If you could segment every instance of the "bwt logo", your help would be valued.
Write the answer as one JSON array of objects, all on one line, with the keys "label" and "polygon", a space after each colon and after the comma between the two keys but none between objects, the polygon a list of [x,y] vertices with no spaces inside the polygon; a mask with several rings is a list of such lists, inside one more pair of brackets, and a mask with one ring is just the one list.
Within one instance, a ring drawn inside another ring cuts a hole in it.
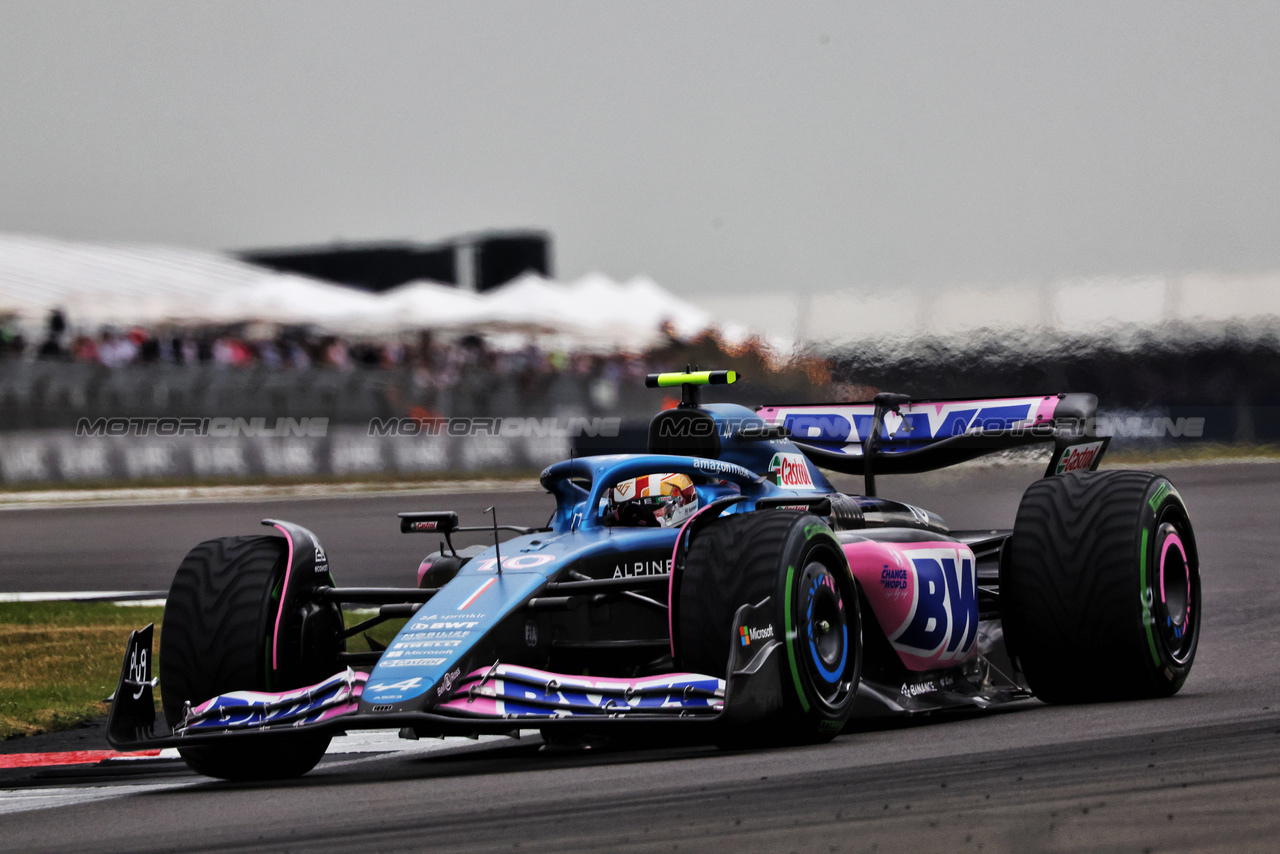
[{"label": "bwt logo", "polygon": [[966,546],[959,548],[914,549],[903,552],[915,570],[917,595],[910,614],[904,622],[889,638],[894,645],[906,652],[923,657],[935,657],[941,660],[951,660],[967,654],[976,637],[978,612],[975,560],[971,551]]}]

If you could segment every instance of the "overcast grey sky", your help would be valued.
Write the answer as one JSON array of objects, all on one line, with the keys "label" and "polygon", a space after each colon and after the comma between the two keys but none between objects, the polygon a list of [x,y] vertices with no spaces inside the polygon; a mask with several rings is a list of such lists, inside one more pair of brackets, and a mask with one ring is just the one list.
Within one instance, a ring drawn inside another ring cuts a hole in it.
[{"label": "overcast grey sky", "polygon": [[1054,279],[1062,276],[1200,271],[1245,272],[1280,268],[1280,3],[1081,2],[379,3],[23,2],[0,0],[0,230],[75,238],[234,248],[376,238],[434,239],[483,228],[537,226],[554,232],[561,277],[599,270],[618,278],[647,273],[672,290],[711,294],[802,286],[819,290]]}]

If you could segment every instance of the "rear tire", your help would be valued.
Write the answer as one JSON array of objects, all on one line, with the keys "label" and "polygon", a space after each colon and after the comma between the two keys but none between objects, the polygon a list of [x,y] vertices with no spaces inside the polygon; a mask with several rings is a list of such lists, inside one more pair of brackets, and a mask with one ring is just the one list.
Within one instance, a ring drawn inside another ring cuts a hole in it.
[{"label": "rear tire", "polygon": [[[196,704],[233,690],[278,691],[304,686],[313,674],[272,672],[271,647],[288,550],[284,539],[267,535],[210,539],[191,550],[180,565],[170,589],[164,613],[159,662],[163,708],[171,728],[182,720],[186,703]],[[256,736],[229,740],[224,744],[178,748],[182,758],[198,773],[230,780],[257,780],[292,777],[306,773],[322,759],[330,741],[330,735],[303,734]],[[334,672],[339,669],[335,660],[310,669]]]},{"label": "rear tire", "polygon": [[780,666],[782,709],[778,714],[725,732],[720,742],[728,746],[826,742],[840,732],[852,711],[861,668],[862,640],[857,588],[841,549],[829,527],[817,517],[804,512],[779,510],[727,516],[697,532],[690,544],[678,592],[677,651],[684,669],[724,678],[728,669],[735,614],[742,605],[757,605],[768,597],[773,616],[771,637],[782,643]]},{"label": "rear tire", "polygon": [[1048,703],[1066,703],[1161,697],[1177,693],[1190,672],[1198,641],[1201,606],[1198,559],[1192,527],[1184,503],[1169,481],[1160,475],[1133,471],[1069,473],[1035,482],[1024,494],[1000,577],[1000,594],[1006,639],[1033,692]]}]

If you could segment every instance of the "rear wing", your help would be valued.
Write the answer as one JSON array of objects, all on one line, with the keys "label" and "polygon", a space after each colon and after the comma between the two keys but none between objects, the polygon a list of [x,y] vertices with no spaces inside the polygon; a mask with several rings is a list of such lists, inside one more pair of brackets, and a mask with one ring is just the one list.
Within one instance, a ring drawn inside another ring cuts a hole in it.
[{"label": "rear wing", "polygon": [[1098,398],[1091,394],[1064,394],[1011,398],[914,401],[901,394],[879,394],[873,402],[760,407],[756,412],[770,425],[786,427],[792,441],[817,465],[840,472],[867,476],[869,496],[874,494],[873,474],[905,474],[934,470],[996,452],[1050,442],[1056,446],[1045,476],[1068,470],[1095,469],[1110,439],[1093,435]]}]

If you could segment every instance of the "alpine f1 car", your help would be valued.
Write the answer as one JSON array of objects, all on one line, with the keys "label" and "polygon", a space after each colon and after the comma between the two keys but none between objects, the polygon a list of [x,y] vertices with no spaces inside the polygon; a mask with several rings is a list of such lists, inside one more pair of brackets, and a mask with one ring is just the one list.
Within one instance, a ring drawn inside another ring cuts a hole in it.
[{"label": "alpine f1 car", "polygon": [[[196,772],[235,780],[301,775],[318,763],[333,735],[357,728],[393,728],[406,738],[541,731],[545,738],[626,737],[671,727],[709,742],[743,745],[825,741],[857,715],[906,715],[991,706],[1032,697],[1059,703],[1168,696],[1180,690],[1196,656],[1201,604],[1196,542],[1186,508],[1176,489],[1161,475],[1125,470],[1095,471],[1109,440],[1090,434],[1097,398],[1082,393],[985,400],[918,401],[885,392],[868,403],[760,407],[700,403],[701,386],[734,382],[734,371],[650,375],[648,385],[682,389],[682,403],[652,418],[648,453],[575,458],[549,466],[540,476],[556,507],[546,527],[460,526],[456,512],[401,512],[401,531],[444,538],[438,550],[420,563],[416,586],[392,589],[339,587],[319,538],[299,525],[269,518],[272,535],[216,538],[197,545],[181,563],[166,601],[158,679],[152,678],[151,625],[130,636],[107,736],[122,751],[173,745]],[[1034,443],[1053,443],[1048,471],[1025,491],[1013,529],[952,530],[933,512],[876,496],[876,476],[924,471]],[[393,617],[408,620],[385,650],[346,652],[346,639]],[[824,477],[822,469],[863,476],[863,494],[842,494]],[[493,545],[455,550],[453,534],[492,530]],[[375,617],[345,626],[343,603],[377,608]],[[152,690],[159,681],[166,726],[158,727]]]}]

